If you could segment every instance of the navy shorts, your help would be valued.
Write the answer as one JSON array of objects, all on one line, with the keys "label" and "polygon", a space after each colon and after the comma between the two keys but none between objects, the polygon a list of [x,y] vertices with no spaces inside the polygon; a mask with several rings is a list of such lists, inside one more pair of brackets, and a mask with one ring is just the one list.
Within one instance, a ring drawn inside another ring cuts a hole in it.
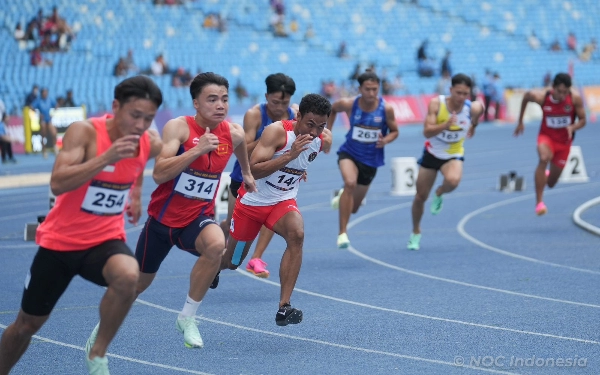
[{"label": "navy shorts", "polygon": [[21,303],[21,308],[25,313],[36,316],[45,316],[50,314],[55,305],[70,283],[74,276],[78,275],[87,280],[101,286],[108,286],[102,273],[104,266],[111,256],[118,254],[133,256],[132,252],[122,240],[110,240],[88,249],[79,251],[58,251],[39,247],[27,276]]},{"label": "navy shorts", "polygon": [[375,177],[377,172],[377,168],[369,166],[356,160],[353,156],[346,152],[340,151],[338,154],[338,165],[340,160],[347,159],[351,160],[357,166],[358,170],[357,185],[365,185],[369,186]]},{"label": "navy shorts", "polygon": [[173,246],[189,252],[194,255],[200,256],[195,247],[195,241],[203,229],[210,224],[217,224],[212,217],[204,216],[200,216],[185,227],[179,228],[172,228],[162,224],[149,215],[138,240],[135,255],[140,267],[140,271],[144,273],[156,273],[160,267],[161,263],[166,257]]},{"label": "navy shorts", "polygon": [[440,159],[436,157],[432,154],[427,151],[425,148],[423,155],[418,161],[419,165],[424,168],[431,169],[440,170],[443,165],[451,160],[457,160],[464,161],[464,157],[454,157],[447,159]]},{"label": "navy shorts", "polygon": [[242,184],[242,182],[238,181],[236,181],[232,179],[229,186],[230,190],[230,192],[234,198],[237,198],[238,196],[238,191]]}]

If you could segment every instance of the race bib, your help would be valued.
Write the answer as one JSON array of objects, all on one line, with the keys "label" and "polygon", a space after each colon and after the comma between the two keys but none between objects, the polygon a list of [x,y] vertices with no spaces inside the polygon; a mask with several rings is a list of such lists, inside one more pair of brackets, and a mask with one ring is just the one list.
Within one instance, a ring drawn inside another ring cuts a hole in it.
[{"label": "race bib", "polygon": [[453,143],[457,142],[461,139],[462,131],[463,130],[457,131],[453,131],[445,130],[439,134],[438,133],[437,138],[447,143]]},{"label": "race bib", "polygon": [[550,117],[550,116],[546,118],[546,123],[549,128],[563,128],[569,126],[571,123],[571,117],[569,116],[554,116]]},{"label": "race bib", "polygon": [[188,168],[187,170],[181,173],[174,190],[178,193],[183,195],[188,198],[202,200],[212,200],[216,193],[220,178],[220,174],[198,171]]},{"label": "race bib", "polygon": [[294,189],[303,175],[304,171],[295,169],[288,168],[284,167],[273,174],[266,180],[266,184],[267,184],[279,190],[284,191],[289,191]]},{"label": "race bib", "polygon": [[88,188],[81,207],[81,210],[91,214],[105,216],[110,216],[122,214],[126,205],[131,184],[121,184],[106,182],[93,179]]},{"label": "race bib", "polygon": [[380,132],[380,128],[370,128],[354,125],[352,132],[352,139],[364,143],[374,143],[378,140]]}]

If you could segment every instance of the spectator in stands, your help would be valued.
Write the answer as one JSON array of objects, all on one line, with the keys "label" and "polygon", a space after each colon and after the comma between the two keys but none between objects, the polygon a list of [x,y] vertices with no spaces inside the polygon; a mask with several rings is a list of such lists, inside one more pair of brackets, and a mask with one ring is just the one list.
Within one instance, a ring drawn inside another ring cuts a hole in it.
[{"label": "spectator in stands", "polygon": [[349,56],[347,52],[347,46],[345,41],[342,41],[339,46],[337,54],[337,57],[342,58],[348,58]]},{"label": "spectator in stands", "polygon": [[32,32],[37,30],[37,35],[41,35],[43,29],[45,17],[43,16],[43,12],[42,8],[39,8],[36,16],[35,16],[29,21],[28,26],[30,25],[32,29]]},{"label": "spectator in stands", "polygon": [[[40,132],[43,138],[45,138],[45,143],[42,148],[42,153],[45,159],[47,156],[47,148],[55,146],[56,136],[56,128],[52,124],[52,119],[50,114],[50,110],[57,107],[56,101],[51,99],[48,94],[48,88],[42,88],[40,97],[32,103],[32,108],[39,111],[40,119]],[[56,154],[56,149],[53,150]]]},{"label": "spectator in stands", "polygon": [[298,22],[297,22],[296,18],[292,18],[289,28],[290,28],[290,32],[295,34],[296,33],[298,32],[299,28]]},{"label": "spectator in stands", "polygon": [[488,116],[489,107],[492,100],[494,87],[493,86],[493,78],[492,74],[490,70],[486,69],[484,78],[482,82],[482,89],[484,97],[484,121],[487,122],[489,117]]},{"label": "spectator in stands", "polygon": [[597,49],[597,44],[596,39],[591,39],[590,43],[586,44],[583,48],[580,58],[582,61],[586,62],[591,60],[594,53]]},{"label": "spectator in stands", "polygon": [[65,107],[77,107],[77,106],[74,101],[73,97],[73,93],[72,90],[68,90],[66,93],[64,104]]},{"label": "spectator in stands", "polygon": [[161,54],[156,57],[155,61],[152,62],[151,67],[151,71],[153,75],[160,75],[167,74],[169,71],[168,66],[162,54]]},{"label": "spectator in stands", "polygon": [[43,35],[39,47],[42,52],[55,52],[59,50],[58,43],[57,39],[53,39],[53,37],[51,31],[47,30],[43,32]]},{"label": "spectator in stands", "polygon": [[450,50],[446,50],[445,56],[442,60],[440,68],[440,74],[443,76],[445,72],[448,73],[448,77],[451,78],[452,74],[452,69],[451,64],[449,60],[451,55],[451,51]]},{"label": "spectator in stands", "polygon": [[495,72],[493,76],[492,87],[492,98],[491,98],[494,103],[495,107],[495,120],[500,120],[500,115],[501,105],[504,99],[504,86],[498,72]]},{"label": "spectator in stands", "polygon": [[190,71],[186,71],[183,67],[179,67],[175,72],[172,77],[172,86],[175,87],[185,87],[189,86],[193,78],[189,72]]},{"label": "spectator in stands", "polygon": [[356,63],[355,67],[352,74],[347,78],[351,81],[356,81],[361,72],[361,67],[360,63]]},{"label": "spectator in stands", "polygon": [[312,24],[308,24],[307,28],[305,32],[304,38],[307,42],[310,39],[314,38],[315,34]]},{"label": "spectator in stands", "polygon": [[543,80],[543,87],[550,87],[552,84],[553,81],[550,70],[544,75]]},{"label": "spectator in stands", "polygon": [[549,51],[561,51],[562,49],[558,40],[559,39],[555,39],[551,44],[549,49],[551,50]]},{"label": "spectator in stands", "polygon": [[18,23],[14,31],[13,35],[16,41],[20,41],[25,40],[25,34],[24,29],[23,31],[20,23]]},{"label": "spectator in stands", "polygon": [[137,66],[134,61],[133,54],[133,50],[129,49],[127,53],[127,55],[124,59],[124,60],[128,74],[136,74],[139,72],[139,68]]},{"label": "spectator in stands", "polygon": [[34,66],[38,67],[47,66],[52,66],[52,60],[46,59],[42,56],[40,47],[36,46],[31,52],[30,59],[31,65]]},{"label": "spectator in stands", "polygon": [[450,71],[444,70],[436,86],[436,93],[440,95],[446,95],[446,96],[450,95],[451,80],[451,76],[449,72]]},{"label": "spectator in stands", "polygon": [[244,99],[248,97],[249,96],[247,90],[243,85],[239,77],[234,88],[234,90],[238,104],[243,104]]},{"label": "spectator in stands", "polygon": [[113,74],[117,77],[124,76],[126,76],[128,72],[127,67],[127,65],[124,58],[120,57],[122,58],[119,58],[118,63],[115,65]]},{"label": "spectator in stands", "polygon": [[8,118],[7,113],[1,109],[5,105],[0,99],[0,148],[2,163],[4,164],[8,162],[15,163],[18,161],[13,157],[12,146],[12,138],[8,135],[6,125]]},{"label": "spectator in stands", "polygon": [[32,103],[36,101],[38,97],[39,93],[39,89],[38,85],[33,85],[31,92],[26,96],[24,105],[27,106],[31,107]]},{"label": "spectator in stands", "polygon": [[569,50],[577,52],[577,40],[575,35],[573,32],[569,32],[566,43],[568,51]]},{"label": "spectator in stands", "polygon": [[434,75],[434,71],[432,63],[428,58],[426,52],[428,41],[429,40],[425,39],[420,46],[417,52],[417,61],[418,59],[417,73],[422,77],[430,77]]},{"label": "spectator in stands", "polygon": [[535,32],[533,30],[528,38],[528,42],[530,47],[535,50],[539,48],[541,43]]}]

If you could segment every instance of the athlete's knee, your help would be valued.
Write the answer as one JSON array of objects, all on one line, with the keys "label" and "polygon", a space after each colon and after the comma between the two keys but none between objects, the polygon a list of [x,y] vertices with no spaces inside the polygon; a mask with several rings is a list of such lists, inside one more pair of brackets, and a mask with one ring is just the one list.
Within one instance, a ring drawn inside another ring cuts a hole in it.
[{"label": "athlete's knee", "polygon": [[550,188],[552,188],[557,184],[558,180],[559,179],[553,178],[554,179],[548,178],[547,182],[547,186]]},{"label": "athlete's knee", "polygon": [[113,289],[120,295],[129,297],[137,295],[139,276],[139,272],[138,268],[130,268],[123,268],[116,277],[109,284],[109,288]]},{"label": "athlete's knee", "polygon": [[288,243],[288,247],[295,246],[302,246],[304,239],[304,228],[300,226],[298,227],[289,229],[286,234],[285,238],[287,243]]},{"label": "athlete's knee", "polygon": [[455,188],[459,185],[460,181],[460,176],[449,176],[445,178],[445,184],[450,187]]},{"label": "athlete's knee", "polygon": [[357,185],[357,181],[355,180],[344,180],[344,191],[347,192],[353,192]]},{"label": "athlete's knee", "polygon": [[414,202],[422,204],[423,203],[426,201],[427,201],[429,193],[427,190],[427,192],[419,191],[418,188],[414,197]]},{"label": "athlete's knee", "polygon": [[27,314],[20,312],[17,317],[14,323],[15,329],[19,336],[26,337],[30,337],[39,331],[47,319],[48,316],[35,316]]}]

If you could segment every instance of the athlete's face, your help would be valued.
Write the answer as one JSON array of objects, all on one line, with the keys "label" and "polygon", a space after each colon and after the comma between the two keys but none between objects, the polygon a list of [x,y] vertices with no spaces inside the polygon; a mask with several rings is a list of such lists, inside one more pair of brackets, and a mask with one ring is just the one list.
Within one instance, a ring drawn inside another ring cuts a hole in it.
[{"label": "athlete's face", "polygon": [[199,95],[193,100],[194,107],[196,110],[198,116],[210,124],[217,124],[225,120],[228,113],[229,106],[228,97],[228,91],[226,87],[213,84],[209,84],[203,88]]},{"label": "athlete's face", "polygon": [[132,98],[132,99],[122,104],[115,100],[113,101],[112,108],[114,115],[114,122],[122,135],[142,135],[151,125],[158,108],[154,102],[148,99],[136,98]]},{"label": "athlete's face", "polygon": [[291,95],[285,93],[279,92],[274,93],[265,94],[267,110],[272,120],[277,121],[281,120],[288,119],[287,112],[288,107],[289,109],[291,99]]},{"label": "athlete's face", "polygon": [[359,91],[362,96],[363,100],[367,103],[372,103],[376,101],[379,95],[380,86],[378,82],[373,80],[368,80],[363,82],[363,84],[359,86]]},{"label": "athlete's face", "polygon": [[552,93],[553,99],[560,102],[564,101],[570,92],[570,88],[569,88],[562,83],[558,85],[553,87],[553,91]]},{"label": "athlete's face", "polygon": [[299,135],[309,134],[313,139],[318,138],[326,127],[327,117],[326,115],[316,115],[310,112],[303,115],[300,113],[298,113],[298,119],[296,125],[296,129]]},{"label": "athlete's face", "polygon": [[470,87],[466,85],[461,83],[462,84],[458,84],[451,86],[450,90],[452,103],[457,107],[462,107],[467,99],[470,97]]}]

